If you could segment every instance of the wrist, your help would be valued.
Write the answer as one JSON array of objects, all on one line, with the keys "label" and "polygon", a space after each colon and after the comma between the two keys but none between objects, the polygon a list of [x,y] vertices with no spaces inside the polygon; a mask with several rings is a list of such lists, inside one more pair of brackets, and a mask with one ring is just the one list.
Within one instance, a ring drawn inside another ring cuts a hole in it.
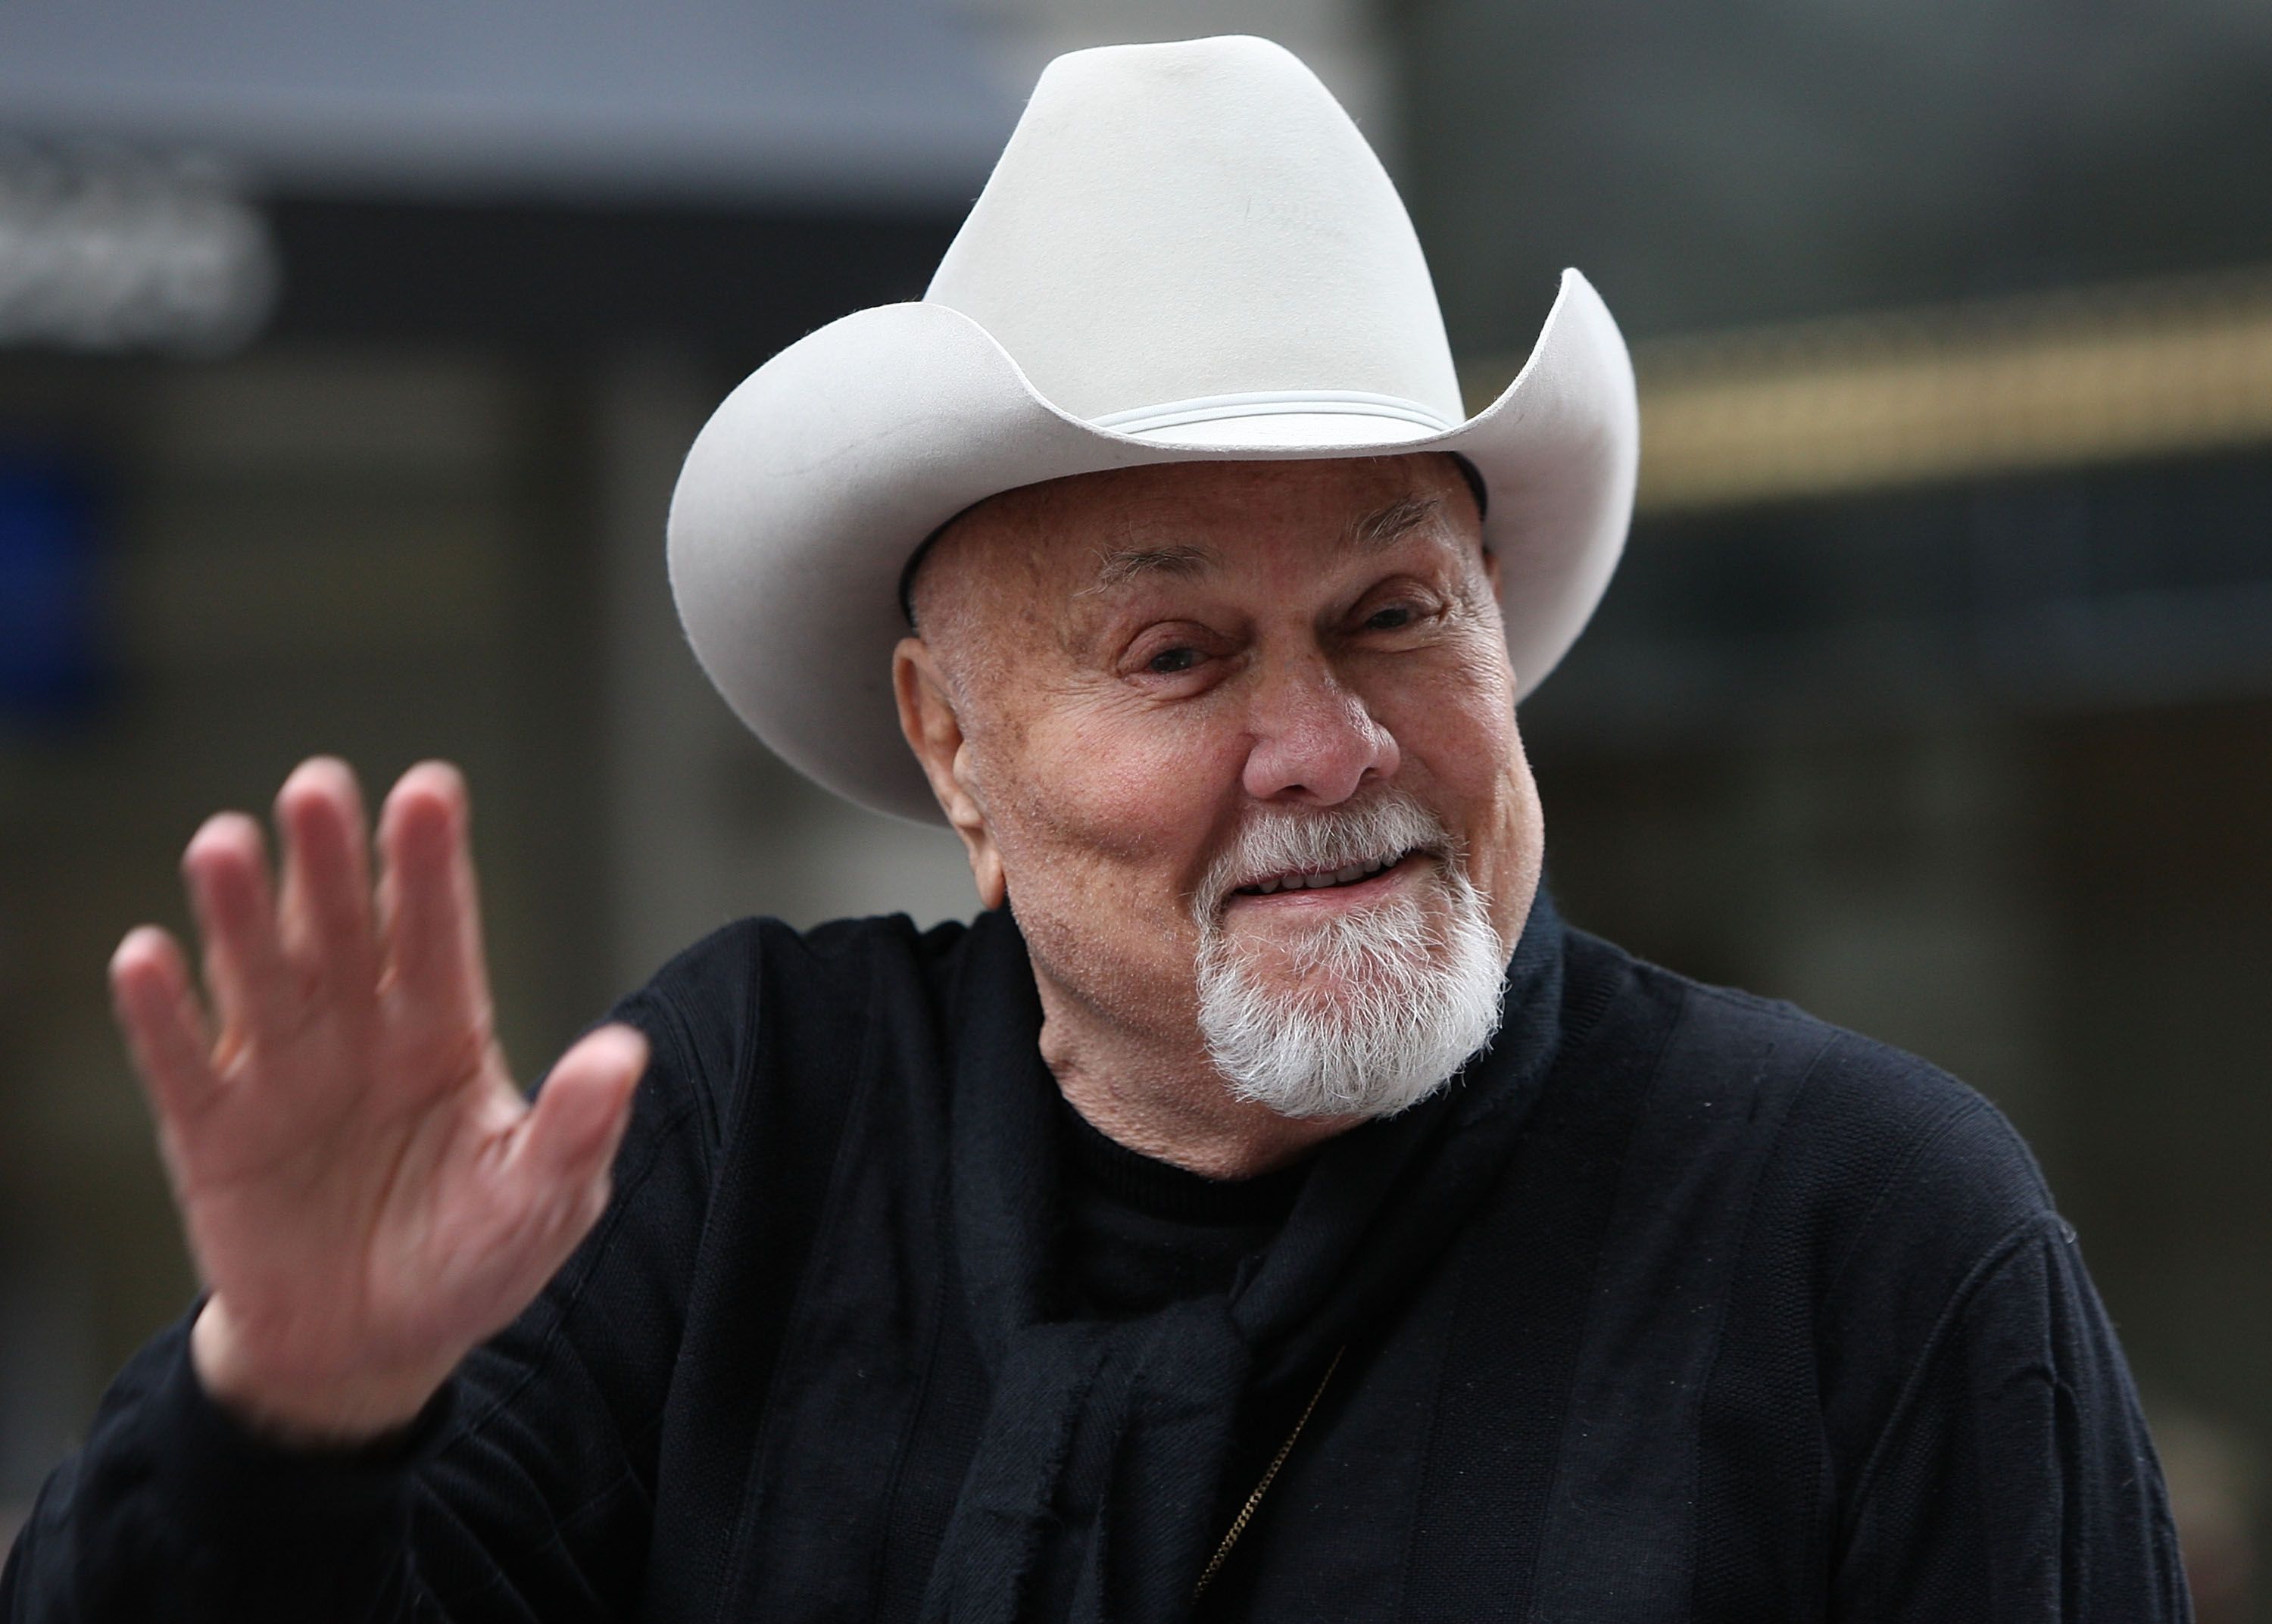
[{"label": "wrist", "polygon": [[207,1300],[190,1329],[189,1349],[191,1368],[206,1397],[255,1437],[279,1447],[311,1451],[357,1450],[370,1448],[408,1429],[446,1381],[454,1365],[385,1370],[370,1369],[319,1373],[288,1370],[261,1358],[258,1337],[250,1337],[218,1297]]}]

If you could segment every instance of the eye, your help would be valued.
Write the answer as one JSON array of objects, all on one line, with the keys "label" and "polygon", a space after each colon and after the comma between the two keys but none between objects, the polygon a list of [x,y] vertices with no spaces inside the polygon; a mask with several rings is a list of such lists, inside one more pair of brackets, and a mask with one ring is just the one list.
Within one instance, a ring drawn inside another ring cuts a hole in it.
[{"label": "eye", "polygon": [[1146,670],[1155,674],[1176,674],[1190,671],[1200,658],[1198,651],[1187,646],[1179,646],[1162,651],[1147,663]]},{"label": "eye", "polygon": [[1387,631],[1403,629],[1410,624],[1414,617],[1412,609],[1409,606],[1398,605],[1382,608],[1368,617],[1364,624],[1366,630]]}]

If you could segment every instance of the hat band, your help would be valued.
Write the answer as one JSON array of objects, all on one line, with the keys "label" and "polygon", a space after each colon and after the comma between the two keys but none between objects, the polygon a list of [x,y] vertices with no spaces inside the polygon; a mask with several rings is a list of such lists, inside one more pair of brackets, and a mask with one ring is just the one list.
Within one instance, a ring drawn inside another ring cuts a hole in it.
[{"label": "hat band", "polygon": [[1093,427],[1133,436],[1193,425],[1247,417],[1276,416],[1348,415],[1389,419],[1416,425],[1434,435],[1451,431],[1456,425],[1424,403],[1402,398],[1357,391],[1325,390],[1296,391],[1257,391],[1190,399],[1117,412],[1089,420]]}]

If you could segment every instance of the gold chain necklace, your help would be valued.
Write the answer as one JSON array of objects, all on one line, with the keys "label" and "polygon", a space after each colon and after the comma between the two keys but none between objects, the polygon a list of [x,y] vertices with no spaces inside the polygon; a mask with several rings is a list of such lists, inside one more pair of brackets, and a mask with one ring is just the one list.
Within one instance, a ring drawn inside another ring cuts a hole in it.
[{"label": "gold chain necklace", "polygon": [[1347,1347],[1337,1349],[1297,1420],[1244,1504],[1199,1579],[1193,1591],[1194,1601],[1203,1595],[1220,1570],[1251,1520],[1317,1406],[1339,1365]]}]

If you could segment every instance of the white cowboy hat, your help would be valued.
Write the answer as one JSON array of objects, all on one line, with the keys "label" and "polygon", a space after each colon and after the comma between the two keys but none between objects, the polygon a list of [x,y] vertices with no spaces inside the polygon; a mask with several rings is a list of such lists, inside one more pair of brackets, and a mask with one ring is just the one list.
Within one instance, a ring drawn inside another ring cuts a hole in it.
[{"label": "white cowboy hat", "polygon": [[699,660],[743,720],[791,765],[856,803],[920,821],[940,816],[897,724],[889,656],[907,628],[898,592],[903,570],[925,540],[968,505],[1006,489],[1081,473],[1145,464],[1453,452],[1468,459],[1488,493],[1484,541],[1498,558],[1500,608],[1520,694],[1532,689],[1574,642],[1623,549],[1633,495],[1639,438],[1633,371],[1620,332],[1590,284],[1568,270],[1528,364],[1491,406],[1466,418],[1431,280],[1401,200],[1356,127],[1306,66],[1273,42],[1236,37],[1077,51],[1052,62],[923,301],[865,309],[822,328],[766,361],[721,404],[691,448],[669,515],[669,563],[679,612]]}]

